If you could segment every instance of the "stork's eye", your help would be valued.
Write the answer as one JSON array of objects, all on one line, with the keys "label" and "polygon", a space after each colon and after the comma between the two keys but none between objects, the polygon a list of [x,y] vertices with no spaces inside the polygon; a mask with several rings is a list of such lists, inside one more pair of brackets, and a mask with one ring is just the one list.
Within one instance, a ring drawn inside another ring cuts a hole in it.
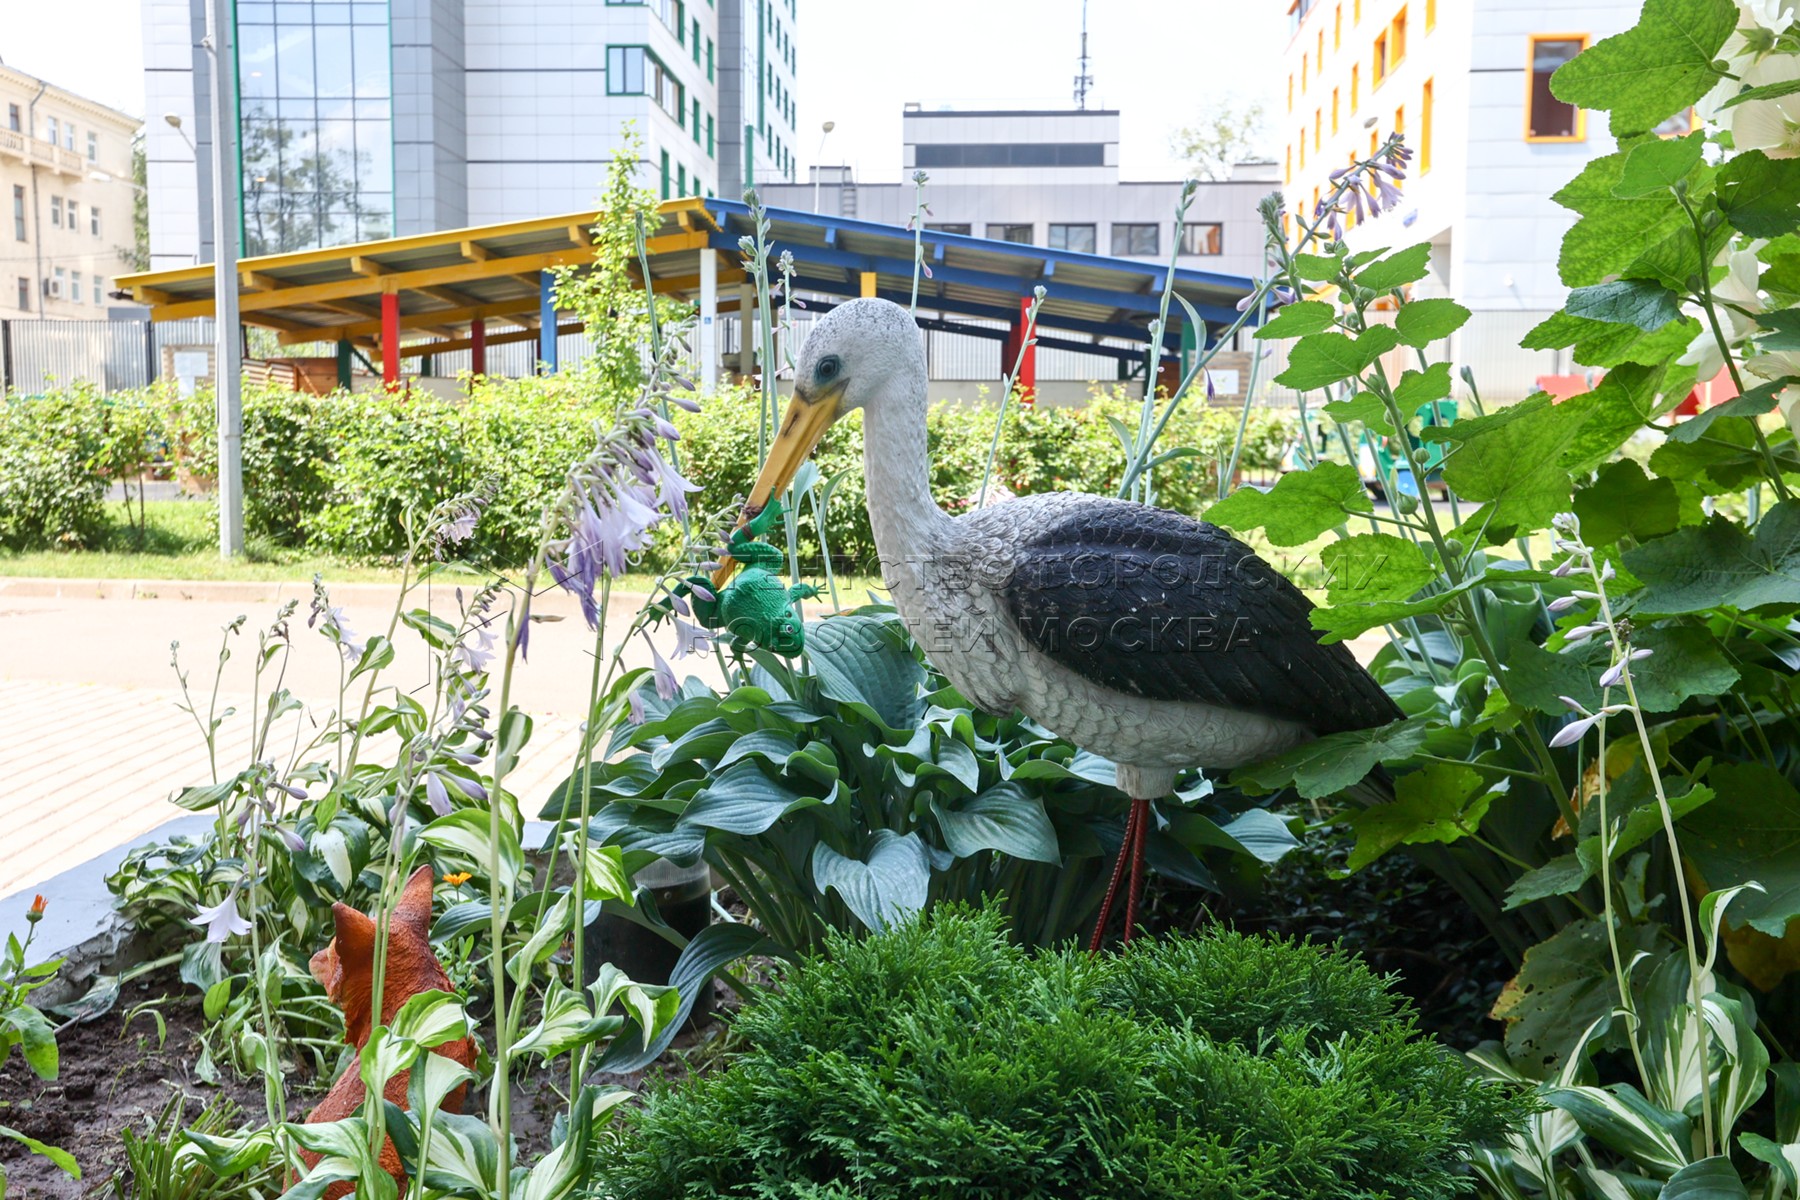
[{"label": "stork's eye", "polygon": [[839,357],[835,355],[828,355],[819,361],[815,369],[815,379],[821,383],[827,383],[837,378],[841,372],[842,363]]}]

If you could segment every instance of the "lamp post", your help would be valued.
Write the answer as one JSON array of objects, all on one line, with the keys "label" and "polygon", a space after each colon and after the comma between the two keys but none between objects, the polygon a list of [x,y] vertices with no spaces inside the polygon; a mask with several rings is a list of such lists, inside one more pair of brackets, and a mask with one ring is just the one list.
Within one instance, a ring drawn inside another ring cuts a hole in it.
[{"label": "lamp post", "polygon": [[820,208],[821,182],[822,178],[820,161],[822,157],[824,147],[829,134],[835,129],[835,122],[827,119],[821,126],[822,131],[818,151],[815,156],[814,170],[815,182],[814,213],[819,214]]},{"label": "lamp post", "polygon": [[[211,151],[215,273],[215,358],[214,375],[218,420],[218,481],[220,512],[219,543],[222,557],[238,556],[244,549],[244,517],[242,460],[241,353],[238,300],[239,186],[236,116],[233,0],[209,0],[210,33],[206,41],[211,63],[210,111],[212,130]],[[179,127],[179,117],[168,122]]]}]

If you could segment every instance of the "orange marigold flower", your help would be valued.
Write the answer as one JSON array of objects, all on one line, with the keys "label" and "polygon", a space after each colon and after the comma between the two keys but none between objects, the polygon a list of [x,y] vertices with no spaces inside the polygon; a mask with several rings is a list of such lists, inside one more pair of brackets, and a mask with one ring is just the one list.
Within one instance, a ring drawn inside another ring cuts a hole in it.
[{"label": "orange marigold flower", "polygon": [[472,878],[471,872],[453,872],[445,874],[442,878],[444,883],[453,886],[461,886]]},{"label": "orange marigold flower", "polygon": [[43,894],[36,894],[28,909],[27,918],[31,923],[35,923],[41,919],[47,907],[47,902]]}]

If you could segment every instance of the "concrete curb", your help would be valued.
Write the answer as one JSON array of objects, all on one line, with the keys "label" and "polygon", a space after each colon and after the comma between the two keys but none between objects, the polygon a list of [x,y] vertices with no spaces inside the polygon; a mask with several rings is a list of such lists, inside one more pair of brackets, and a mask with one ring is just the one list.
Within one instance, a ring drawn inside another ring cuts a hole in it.
[{"label": "concrete curb", "polygon": [[[242,581],[220,580],[0,577],[0,598],[37,599],[68,598],[110,600],[189,600],[228,603],[271,603],[293,598],[311,599],[312,581]],[[398,583],[332,583],[326,580],[335,602],[377,600],[390,603]],[[621,590],[613,594],[618,600],[643,594]]]}]

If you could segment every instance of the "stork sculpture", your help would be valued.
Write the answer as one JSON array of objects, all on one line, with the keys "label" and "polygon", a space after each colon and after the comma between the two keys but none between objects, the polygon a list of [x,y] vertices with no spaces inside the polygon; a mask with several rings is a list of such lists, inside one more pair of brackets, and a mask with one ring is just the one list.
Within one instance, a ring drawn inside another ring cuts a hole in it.
[{"label": "stork sculpture", "polygon": [[[1343,644],[1321,644],[1309,622],[1310,600],[1245,545],[1211,524],[1151,506],[1088,494],[1061,492],[1028,496],[952,518],[931,496],[927,439],[927,370],[918,330],[905,309],[881,299],[858,299],[841,305],[815,324],[797,363],[793,397],[743,511],[752,518],[785,489],[833,420],[863,408],[867,503],[885,581],[901,618],[934,664],[968,701],[999,716],[1016,711],[1116,765],[1117,787],[1131,799],[1126,829],[1090,944],[1098,950],[1122,882],[1129,876],[1124,939],[1136,928],[1152,802],[1172,794],[1176,775],[1185,768],[1228,769],[1265,758],[1322,735],[1386,724],[1402,713]],[[737,565],[727,558],[713,580],[722,587]]]}]

